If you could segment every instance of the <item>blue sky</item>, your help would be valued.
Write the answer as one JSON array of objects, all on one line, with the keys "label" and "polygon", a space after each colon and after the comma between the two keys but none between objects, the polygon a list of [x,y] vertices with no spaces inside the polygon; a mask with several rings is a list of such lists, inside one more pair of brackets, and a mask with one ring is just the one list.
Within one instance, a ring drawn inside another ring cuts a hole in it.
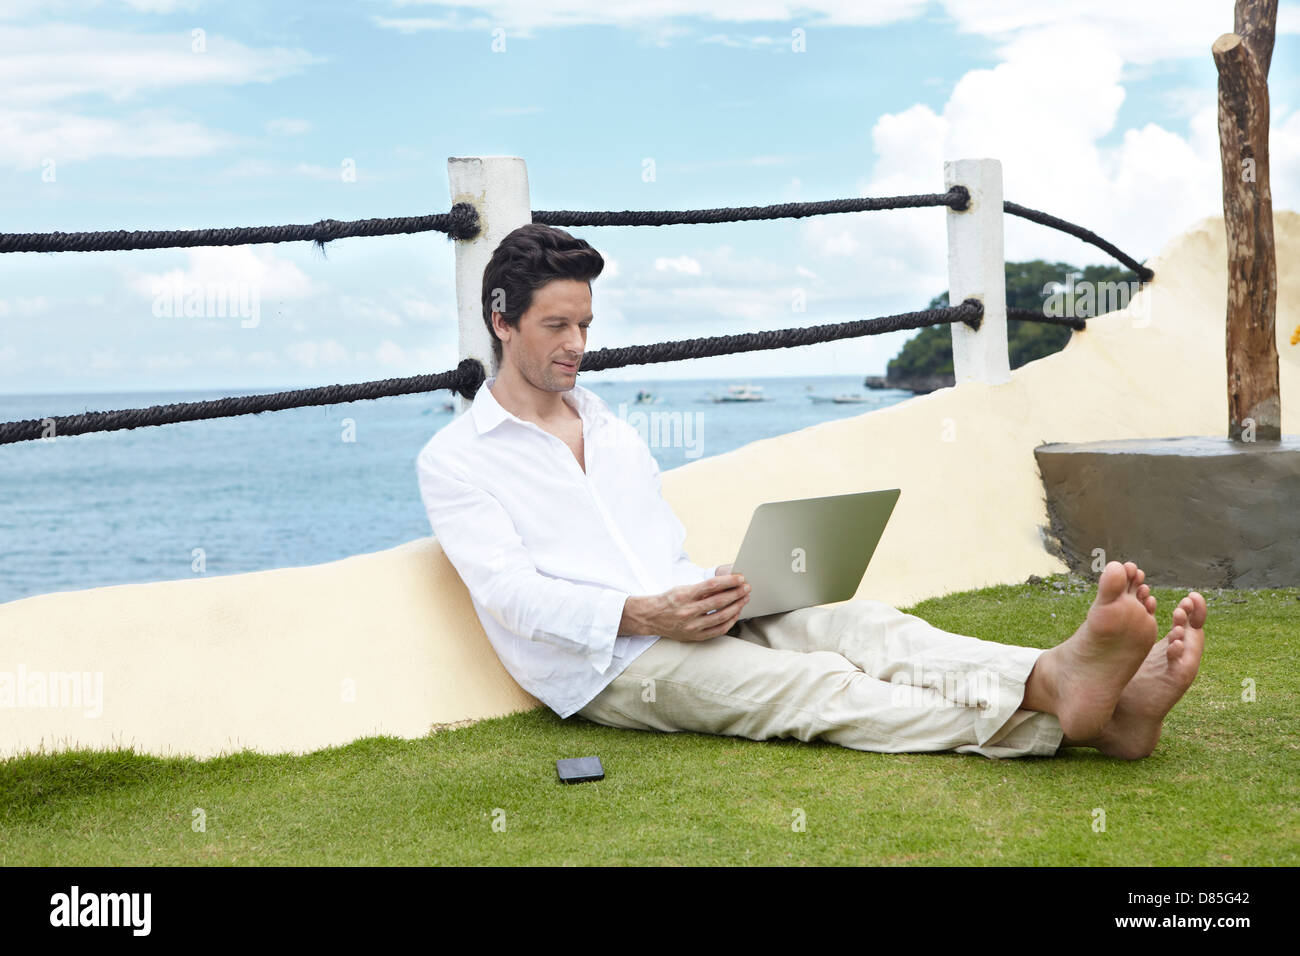
[{"label": "blue sky", "polygon": [[[703,16],[686,2],[430,3],[378,0],[258,3],[169,0],[6,2],[0,16],[0,162],[6,232],[242,226],[421,214],[448,209],[447,157],[509,154],[526,159],[534,209],[689,208],[941,191],[943,159],[993,155],[1003,160],[1005,198],[1083,223],[1143,259],[1203,216],[1221,214],[1212,41],[1232,28],[1232,2],[922,2],[715,2]],[[324,254],[308,243],[117,253],[10,254],[0,258],[0,393],[299,387],[446,371],[458,362],[453,248],[443,235],[335,241]],[[606,255],[607,271],[595,284],[589,349],[861,318],[921,308],[947,285],[944,211],[927,209],[742,224],[572,230]],[[909,332],[846,342],[622,370],[626,378],[880,373]],[[1300,10],[1283,0],[1270,76],[1274,207],[1300,209]],[[161,290],[219,285],[257,292],[258,319],[157,314]],[[1006,258],[1105,262],[1100,251],[1041,227],[1007,218]],[[791,309],[795,289],[807,296],[807,312]]]}]

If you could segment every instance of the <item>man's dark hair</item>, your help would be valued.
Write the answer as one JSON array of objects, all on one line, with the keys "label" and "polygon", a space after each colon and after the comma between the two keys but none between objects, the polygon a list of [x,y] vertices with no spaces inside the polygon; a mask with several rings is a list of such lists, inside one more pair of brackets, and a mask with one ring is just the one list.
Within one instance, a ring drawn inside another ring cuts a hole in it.
[{"label": "man's dark hair", "polygon": [[531,306],[534,290],[557,278],[590,282],[602,273],[604,266],[603,257],[584,240],[576,238],[562,229],[538,223],[528,223],[510,232],[495,249],[483,273],[482,288],[482,306],[483,318],[491,338],[497,366],[502,362],[502,343],[493,329],[492,311],[500,311],[506,323],[517,329],[522,315]]}]

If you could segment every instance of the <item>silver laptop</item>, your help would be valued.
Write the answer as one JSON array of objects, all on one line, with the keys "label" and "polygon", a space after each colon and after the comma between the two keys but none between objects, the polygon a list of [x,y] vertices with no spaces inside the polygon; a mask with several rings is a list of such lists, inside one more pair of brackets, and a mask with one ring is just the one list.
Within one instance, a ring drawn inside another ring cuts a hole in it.
[{"label": "silver laptop", "polygon": [[755,510],[731,572],[743,574],[751,588],[750,599],[737,620],[797,609],[850,600],[856,593],[899,496],[900,489],[885,490],[763,503]]}]

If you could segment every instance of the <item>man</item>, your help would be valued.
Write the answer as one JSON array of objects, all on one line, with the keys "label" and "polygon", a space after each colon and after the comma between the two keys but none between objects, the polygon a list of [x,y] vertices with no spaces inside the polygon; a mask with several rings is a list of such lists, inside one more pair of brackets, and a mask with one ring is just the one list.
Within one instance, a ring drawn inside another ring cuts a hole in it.
[{"label": "man", "polygon": [[1204,646],[1205,600],[1191,591],[1174,611],[1172,630],[1157,642],[1156,601],[1136,564],[1111,561],[1101,574],[1096,598],[1075,635],[1051,650],[1017,647],[946,632],[878,601],[860,600],[739,620],[750,586],[726,564],[709,570],[693,564],[684,549],[685,530],[661,495],[659,469],[640,434],[576,381],[592,319],[590,282],[603,271],[604,259],[588,244],[559,229],[531,223],[512,231],[497,247],[484,273],[481,299],[499,370],[480,387],[469,411],[435,434],[417,456],[419,486],[433,531],[470,592],[479,619],[504,666],[522,687],[557,712],[616,727],[819,740],[868,751],[952,751],[996,757],[1055,754],[1060,747],[1085,746],[1128,760],[1150,755],[1165,717],[1196,677]]}]

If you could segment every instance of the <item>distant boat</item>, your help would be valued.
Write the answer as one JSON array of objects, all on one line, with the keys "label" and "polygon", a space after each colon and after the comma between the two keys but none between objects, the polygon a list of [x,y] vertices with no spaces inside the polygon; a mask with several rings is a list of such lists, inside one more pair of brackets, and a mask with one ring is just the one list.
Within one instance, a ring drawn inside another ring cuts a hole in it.
[{"label": "distant boat", "polygon": [[806,396],[815,403],[855,404],[871,402],[869,398],[859,393],[842,393],[833,397],[814,395]]},{"label": "distant boat", "polygon": [[663,402],[663,398],[655,396],[647,390],[639,390],[633,404],[655,404]]},{"label": "distant boat", "polygon": [[751,402],[768,400],[763,394],[763,386],[746,385],[733,385],[729,386],[727,394],[720,396],[713,396],[713,402]]}]

